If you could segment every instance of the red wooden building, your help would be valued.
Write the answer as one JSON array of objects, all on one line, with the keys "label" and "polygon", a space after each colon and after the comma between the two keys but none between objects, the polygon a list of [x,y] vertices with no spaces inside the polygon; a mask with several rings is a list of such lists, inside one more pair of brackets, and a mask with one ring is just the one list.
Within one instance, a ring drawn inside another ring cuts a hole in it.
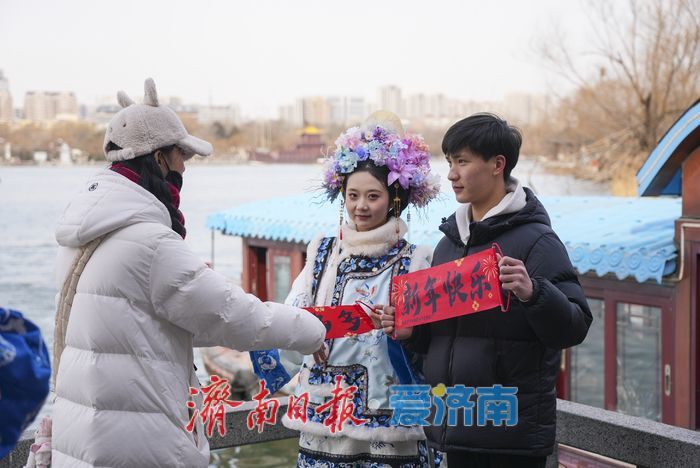
[{"label": "red wooden building", "polygon": [[322,133],[318,128],[311,126],[307,126],[300,132],[299,139],[293,148],[286,149],[279,151],[264,152],[258,151],[252,152],[249,160],[263,162],[288,163],[312,163],[322,158],[324,154],[325,144]]}]

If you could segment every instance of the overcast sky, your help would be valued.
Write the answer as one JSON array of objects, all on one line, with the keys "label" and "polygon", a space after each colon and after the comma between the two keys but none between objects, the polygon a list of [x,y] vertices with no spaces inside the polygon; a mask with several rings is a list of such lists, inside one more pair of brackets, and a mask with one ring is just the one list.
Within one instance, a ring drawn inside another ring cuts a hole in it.
[{"label": "overcast sky", "polygon": [[550,92],[563,87],[542,65],[535,54],[533,44],[556,25],[570,36],[572,45],[583,44],[588,31],[585,4],[577,0],[468,0],[384,1],[380,0],[246,1],[84,0],[0,0],[0,67],[8,78],[16,107],[21,107],[26,90],[70,90],[76,93],[80,102],[89,104],[123,89],[140,100],[144,77],[153,76],[161,95],[179,96],[187,103],[239,104],[246,116],[275,116],[279,105],[292,102],[295,98],[310,95],[359,95],[376,101],[378,87],[394,83],[407,92],[441,93],[454,98],[484,100],[501,98],[508,92]]}]

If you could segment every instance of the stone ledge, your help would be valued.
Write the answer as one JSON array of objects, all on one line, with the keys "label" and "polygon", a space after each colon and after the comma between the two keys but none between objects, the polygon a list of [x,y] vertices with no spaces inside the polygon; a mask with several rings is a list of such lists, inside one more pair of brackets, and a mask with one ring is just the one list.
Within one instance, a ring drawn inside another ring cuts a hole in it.
[{"label": "stone ledge", "polygon": [[557,442],[608,457],[641,466],[696,466],[700,457],[700,432],[694,431],[641,418],[563,400],[557,400],[557,427],[556,438]]},{"label": "stone ledge", "polygon": [[[665,466],[696,466],[700,457],[700,432],[690,430],[563,400],[557,400],[557,442],[573,447],[644,467]],[[255,407],[256,402],[248,402],[226,413],[226,436],[221,436],[215,431],[209,442],[212,450],[297,437],[299,432],[285,428],[280,421],[287,408],[286,399],[280,399],[277,424],[273,426],[267,425],[262,433],[247,430],[247,418],[249,411]],[[11,454],[0,461],[0,468],[21,468],[26,461],[29,448],[33,440],[34,430],[24,433],[18,445]],[[549,458],[548,466],[556,466],[556,453]]]}]

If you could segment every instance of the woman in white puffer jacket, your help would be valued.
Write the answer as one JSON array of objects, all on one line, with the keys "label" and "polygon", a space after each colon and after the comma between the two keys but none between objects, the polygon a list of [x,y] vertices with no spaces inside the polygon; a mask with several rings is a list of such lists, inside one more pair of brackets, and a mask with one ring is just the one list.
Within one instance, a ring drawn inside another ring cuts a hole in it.
[{"label": "woman in white puffer jacket", "polygon": [[[118,95],[123,109],[110,121],[105,138],[105,155],[113,164],[90,179],[65,211],[56,231],[59,248],[57,270],[59,293],[56,353],[57,371],[53,417],[53,466],[148,467],[206,467],[209,461],[208,443],[199,417],[193,432],[185,430],[192,415],[188,409],[189,387],[200,388],[193,367],[193,346],[219,345],[241,350],[254,350],[278,347],[310,354],[321,348],[326,329],[312,314],[297,308],[260,301],[205,265],[184,243],[184,218],[178,209],[184,161],[194,154],[209,155],[212,145],[189,135],[174,111],[158,105],[154,82],[148,79],[144,104],[134,104],[123,92]],[[202,398],[195,397],[199,410]]]}]

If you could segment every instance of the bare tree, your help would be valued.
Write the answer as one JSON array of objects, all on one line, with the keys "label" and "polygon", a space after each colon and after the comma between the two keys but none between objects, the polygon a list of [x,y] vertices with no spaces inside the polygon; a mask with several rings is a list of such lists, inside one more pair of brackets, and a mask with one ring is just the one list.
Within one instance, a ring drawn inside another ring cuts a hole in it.
[{"label": "bare tree", "polygon": [[[627,148],[628,154],[648,153],[674,119],[700,96],[700,0],[630,0],[626,3],[600,0],[588,1],[589,20],[593,33],[590,39],[591,49],[577,54],[566,46],[565,37],[560,34],[540,44],[539,51],[549,66],[576,86],[577,90],[568,101],[568,110],[590,124],[588,139],[595,141],[621,135],[636,148]],[[584,73],[583,68],[594,69],[598,73]]]}]

